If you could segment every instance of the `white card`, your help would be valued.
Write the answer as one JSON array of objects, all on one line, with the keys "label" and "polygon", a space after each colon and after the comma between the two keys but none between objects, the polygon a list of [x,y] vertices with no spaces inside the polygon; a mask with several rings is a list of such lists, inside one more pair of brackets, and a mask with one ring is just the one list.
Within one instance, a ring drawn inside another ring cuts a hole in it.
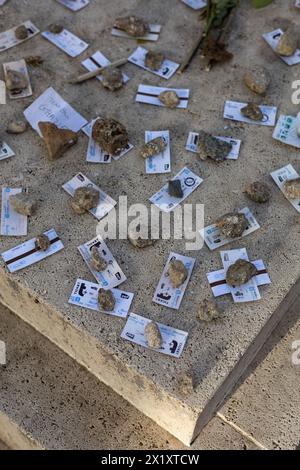
[{"label": "white card", "polygon": [[[173,328],[169,326],[160,323],[156,323],[160,331],[163,341],[162,348],[154,350],[173,357],[180,357],[186,342],[188,336],[187,332]],[[151,320],[131,312],[121,334],[121,338],[145,347],[151,349],[148,345],[144,332],[146,325],[151,322]]]},{"label": "white card", "polygon": [[1,227],[0,234],[6,236],[22,236],[27,235],[27,216],[20,214],[15,211],[11,205],[9,200],[10,196],[18,194],[22,192],[22,188],[15,188],[3,187],[2,190],[1,215]]},{"label": "white card", "polygon": [[0,104],[4,104],[5,106],[6,102],[6,86],[5,81],[1,80],[0,81]]},{"label": "white card", "polygon": [[5,142],[1,141],[0,142],[0,161],[10,157],[14,156],[15,154],[11,148]]},{"label": "white card", "polygon": [[[82,65],[89,71],[93,71],[100,67],[104,67],[112,63],[99,51],[97,51],[91,56],[82,62]],[[126,83],[129,81],[129,77],[124,73],[122,73],[123,78],[123,82]],[[103,78],[101,74],[96,77],[99,81],[103,81]]]},{"label": "white card", "polygon": [[[231,293],[230,287],[226,282],[226,273],[224,269],[208,273],[207,272],[207,277],[208,281],[213,293],[214,297],[217,297]],[[257,286],[261,286],[270,284],[271,282],[270,278],[263,261],[261,260],[251,261],[256,267],[259,273],[255,277],[256,282]]]},{"label": "white card", "polygon": [[145,142],[147,143],[155,138],[160,137],[164,139],[167,144],[167,146],[164,151],[158,154],[148,158],[145,160],[146,174],[169,173],[171,170],[171,164],[170,145],[170,141],[169,130],[164,131],[145,131]]},{"label": "white card", "polygon": [[65,191],[73,197],[75,190],[80,187],[92,187],[99,191],[99,202],[98,206],[94,208],[89,211],[97,220],[100,220],[118,203],[114,200],[86,177],[86,176],[81,173],[80,172],[69,181],[62,186]]},{"label": "white card", "polygon": [[[106,289],[111,288],[117,287],[127,279],[125,275],[114,257],[111,252],[102,238],[98,234],[98,236],[82,245],[78,247],[79,251],[94,277],[101,286]],[[92,267],[91,260],[91,256],[90,251],[93,246],[96,246],[100,252],[101,255],[108,265],[106,269],[102,272],[98,272]]]},{"label": "white card", "polygon": [[123,151],[119,155],[115,156],[105,153],[92,137],[92,128],[97,119],[93,120],[92,119],[91,128],[86,126],[86,131],[83,129],[85,133],[89,132],[89,140],[86,160],[91,163],[110,163],[112,159],[117,160],[127,154],[133,147],[133,145],[129,143]]},{"label": "white card", "polygon": [[149,27],[150,27],[150,31],[145,36],[139,37],[134,37],[121,30],[114,27],[110,33],[114,36],[131,39],[140,40],[140,39],[148,41],[157,41],[159,38],[160,33],[161,29],[161,25],[155,24],[150,24]]},{"label": "white card", "polygon": [[279,57],[288,65],[294,65],[300,63],[300,51],[298,48],[296,51],[292,56],[287,56],[289,57],[279,55],[276,51],[276,48],[283,33],[283,32],[280,28],[265,34],[262,35],[264,39],[278,56]]},{"label": "white card", "polygon": [[28,84],[26,88],[19,93],[15,94],[8,90],[9,98],[12,99],[19,99],[28,97],[32,95],[32,90],[30,82],[30,78],[28,72],[27,66],[25,61],[26,60],[22,59],[17,61],[7,63],[3,63],[4,74],[5,78],[9,69],[10,70],[16,71],[21,73],[26,77]]},{"label": "white card", "polygon": [[43,233],[49,238],[51,243],[50,247],[45,251],[40,250],[35,247],[36,238],[27,241],[9,250],[2,253],[1,255],[10,273],[15,272],[40,261],[46,258],[63,249],[64,247],[62,242],[54,229],[50,229],[50,230]]},{"label": "white card", "polygon": [[[295,179],[299,177],[299,175],[290,163],[287,165],[271,173],[271,176],[276,184],[283,193],[285,195],[283,191],[283,188],[285,181]],[[300,214],[300,198],[295,198],[297,199],[287,199]]]},{"label": "white card", "polygon": [[[1,52],[15,46],[28,40],[35,36],[35,35],[39,33],[39,29],[29,20],[28,20],[15,27],[14,27],[7,31],[3,32],[0,33],[0,52]],[[15,31],[18,27],[24,25],[27,29],[28,33],[28,37],[25,39],[17,39],[15,35]]]},{"label": "white card", "polygon": [[268,106],[262,105],[258,106],[263,114],[263,121],[256,121],[243,116],[240,110],[248,104],[246,103],[237,102],[231,101],[226,101],[224,109],[224,118],[232,120],[237,121],[253,124],[258,124],[266,126],[274,126],[276,121],[277,107]]},{"label": "white card", "polygon": [[170,212],[188,197],[204,180],[198,176],[185,166],[172,180],[180,179],[183,193],[183,198],[177,198],[169,195],[168,190],[168,183],[161,188],[157,193],[152,196],[149,200],[154,204],[161,210],[165,212]]},{"label": "white card", "polygon": [[192,8],[192,9],[197,10],[203,8],[207,5],[207,0],[182,0],[183,2],[184,3]]},{"label": "white card", "polygon": [[[154,302],[167,307],[178,310],[180,306],[182,300],[187,286],[190,279],[195,262],[195,259],[190,257],[185,256],[171,252],[169,256],[161,277],[152,300]],[[169,279],[168,270],[170,262],[175,260],[179,260],[182,261],[188,271],[188,275],[186,280],[180,287],[176,288],[173,287]]]},{"label": "white card", "polygon": [[69,31],[65,29],[61,33],[57,34],[52,33],[49,31],[45,31],[41,33],[43,37],[47,39],[52,43],[71,57],[76,57],[86,50],[90,45]]},{"label": "white card", "polygon": [[106,314],[123,318],[126,318],[129,312],[134,295],[133,293],[127,292],[117,289],[111,289],[114,296],[116,302],[113,311],[106,311],[100,308],[98,301],[98,291],[102,287],[95,283],[81,279],[77,279],[71,295],[68,302],[71,304],[76,305],[80,307],[87,308],[96,311],[106,313]]},{"label": "white card", "polygon": [[[219,140],[227,142],[231,144],[232,148],[229,154],[227,155],[226,160],[230,159],[235,160],[239,157],[239,155],[241,144],[241,140],[231,138],[227,137],[213,136]],[[198,144],[199,134],[194,132],[190,132],[187,139],[186,148],[189,151],[196,153],[198,153]]]},{"label": "white card", "polygon": [[184,109],[188,107],[189,89],[177,89],[173,88],[157,87],[140,84],[138,90],[136,97],[136,101],[139,102],[164,107],[166,106],[157,98],[161,93],[165,91],[175,91],[180,99],[180,101],[177,107],[178,108]]},{"label": "white card", "polygon": [[241,237],[233,239],[226,239],[221,233],[219,228],[214,224],[210,225],[199,231],[200,234],[204,240],[206,244],[210,250],[214,250],[218,248],[248,235],[252,233],[260,228],[260,226],[251,212],[247,206],[241,210],[237,212],[243,213],[249,222],[248,226],[244,232]]},{"label": "white card", "polygon": [[300,138],[297,133],[297,127],[298,123],[296,117],[284,115],[281,115],[278,120],[273,134],[273,138],[280,141],[285,144],[290,145],[297,148],[300,148]]},{"label": "white card", "polygon": [[90,0],[55,0],[59,3],[64,6],[73,11],[78,11],[85,7],[89,4]]},{"label": "white card", "polygon": [[38,133],[41,137],[41,133],[38,126],[38,122],[44,122],[48,121],[54,123],[57,127],[62,128],[69,129],[77,133],[81,128],[87,124],[87,120],[85,119],[73,108],[51,87],[44,91],[24,112],[25,117],[29,123]]},{"label": "white card", "polygon": [[[256,279],[253,277],[246,283],[240,286],[232,287],[234,286],[229,285],[230,292],[235,303],[239,303],[259,300],[261,297],[257,286]],[[224,269],[226,275],[228,268],[232,265],[239,259],[249,261],[247,250],[244,248],[238,249],[225,251],[221,251],[220,253]]]},{"label": "white card", "polygon": [[175,73],[179,66],[179,64],[167,59],[164,60],[159,70],[155,71],[145,65],[145,58],[148,51],[144,47],[139,47],[128,57],[128,61],[148,71],[165,79],[171,78]]}]

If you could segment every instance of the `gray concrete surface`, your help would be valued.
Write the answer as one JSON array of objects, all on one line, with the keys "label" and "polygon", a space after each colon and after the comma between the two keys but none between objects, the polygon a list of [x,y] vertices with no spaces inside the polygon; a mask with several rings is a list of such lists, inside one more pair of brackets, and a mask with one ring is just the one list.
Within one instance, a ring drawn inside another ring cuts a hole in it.
[{"label": "gray concrete surface", "polygon": [[[181,443],[139,412],[126,401],[76,363],[67,355],[8,310],[0,306],[0,336],[7,344],[7,365],[0,369],[1,378],[0,401],[0,438],[13,449],[123,449],[186,449]],[[251,449],[256,448],[252,443],[218,418],[214,418],[193,445],[192,449]]]},{"label": "gray concrete surface", "polygon": [[[284,21],[299,24],[298,13],[291,7],[292,2],[276,1],[269,7],[260,11],[251,10],[247,2],[243,2],[236,17],[230,39],[230,47],[235,59],[221,67],[216,67],[208,74],[201,72],[197,57],[185,75],[172,77],[168,86],[188,87],[192,90],[189,111],[174,111],[133,103],[138,83],[161,84],[161,80],[130,64],[123,69],[132,78],[124,89],[112,94],[104,90],[98,82],[92,81],[79,87],[69,85],[64,81],[71,71],[80,70],[79,62],[98,48],[112,60],[125,56],[137,46],[135,42],[110,37],[110,28],[115,16],[132,12],[142,15],[150,21],[164,24],[158,45],[148,45],[154,49],[163,49],[170,59],[181,62],[199,29],[198,15],[179,1],[172,0],[148,2],[144,0],[127,0],[123,2],[95,2],[75,15],[53,2],[42,0],[11,0],[1,9],[0,29],[4,30],[30,17],[42,30],[52,21],[62,21],[65,26],[92,45],[79,59],[70,59],[40,36],[0,55],[3,62],[33,54],[41,54],[45,59],[44,65],[30,71],[35,98],[50,85],[88,119],[98,114],[117,118],[127,126],[132,143],[136,146],[142,144],[145,129],[170,128],[172,143],[172,176],[186,164],[201,175],[205,181],[187,202],[204,202],[206,225],[224,213],[248,205],[253,211],[262,227],[259,231],[230,247],[246,246],[251,259],[264,258],[273,282],[272,286],[261,288],[263,299],[258,303],[240,306],[227,301],[225,319],[214,324],[200,325],[195,318],[198,302],[209,294],[205,273],[221,266],[219,254],[209,252],[207,248],[188,254],[196,257],[195,270],[180,310],[175,312],[152,304],[151,299],[170,250],[184,253],[184,242],[160,241],[146,252],[147,265],[143,261],[146,253],[137,251],[125,241],[112,241],[108,244],[129,278],[122,287],[136,293],[132,310],[189,332],[189,340],[180,361],[165,357],[119,339],[123,320],[103,316],[68,305],[67,300],[77,277],[92,279],[90,274],[77,252],[77,246],[95,235],[96,223],[90,215],[75,217],[69,209],[69,197],[61,190],[61,185],[80,170],[115,198],[126,193],[130,203],[145,202],[167,180],[164,175],[147,176],[135,149],[120,161],[104,166],[88,165],[85,161],[87,139],[82,135],[78,145],[59,161],[53,163],[46,161],[44,144],[32,130],[19,137],[4,136],[16,152],[16,158],[1,162],[1,183],[13,186],[26,186],[37,193],[42,202],[42,208],[29,222],[29,238],[54,225],[66,245],[65,251],[10,277],[1,266],[0,275],[2,287],[0,299],[13,310],[146,414],[186,442],[190,441],[198,417],[282,301],[299,276],[299,216],[272,183],[272,199],[270,203],[259,207],[247,200],[242,191],[246,182],[258,179],[269,181],[269,172],[291,162],[299,172],[298,152],[271,140],[272,129],[226,122],[222,118],[224,99],[260,101],[242,85],[241,78],[244,67],[256,62],[266,65],[272,73],[272,84],[265,102],[279,106],[279,112],[295,114],[298,110],[291,103],[291,82],[299,76],[299,66],[289,68],[273,55],[260,36]],[[200,129],[243,139],[243,145],[238,162],[229,161],[217,166],[209,162],[200,162],[184,149],[188,131]],[[178,374],[190,368],[194,370],[198,383],[197,390],[185,400],[178,394],[176,379]],[[22,112],[34,99],[30,98],[7,105],[3,110],[2,127],[10,119],[21,116]],[[1,237],[1,247],[6,250],[22,240]],[[232,376],[230,387],[238,378],[238,374]],[[217,404],[224,398],[222,391]]]}]

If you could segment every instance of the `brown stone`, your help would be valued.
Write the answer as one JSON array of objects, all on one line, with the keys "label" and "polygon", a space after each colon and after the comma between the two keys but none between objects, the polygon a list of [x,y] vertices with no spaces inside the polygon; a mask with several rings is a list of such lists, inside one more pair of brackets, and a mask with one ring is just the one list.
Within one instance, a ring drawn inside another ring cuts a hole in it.
[{"label": "brown stone", "polygon": [[36,199],[32,196],[25,192],[23,192],[10,196],[9,201],[10,204],[14,210],[18,213],[23,215],[30,216],[34,215],[37,209],[37,204]]},{"label": "brown stone", "polygon": [[199,321],[210,322],[220,317],[222,312],[218,305],[214,299],[205,299],[200,303],[196,316]]},{"label": "brown stone", "polygon": [[100,308],[104,310],[105,311],[113,311],[115,306],[116,301],[114,296],[111,290],[106,290],[102,288],[100,288],[98,294],[98,301]]},{"label": "brown stone", "polygon": [[182,261],[178,260],[174,260],[169,263],[168,272],[169,277],[171,283],[174,288],[178,288],[179,287],[184,283],[188,276],[188,271]]},{"label": "brown stone", "polygon": [[279,55],[284,56],[291,56],[296,52],[297,48],[297,42],[295,38],[293,37],[288,33],[283,33],[285,34],[282,34],[276,48],[276,51]]},{"label": "brown stone", "polygon": [[114,27],[121,30],[122,31],[124,31],[131,36],[136,37],[142,37],[146,35],[150,30],[149,24],[147,23],[142,19],[132,15],[133,16],[124,17],[120,17],[115,20]]},{"label": "brown stone", "polygon": [[9,123],[7,127],[6,132],[10,134],[20,134],[24,133],[27,129],[27,125],[25,121],[13,121]]},{"label": "brown stone", "polygon": [[[129,226],[128,231],[128,238],[132,245],[138,248],[145,248],[149,246],[151,246],[158,240],[154,239],[151,239],[151,228],[149,224],[145,227],[144,227],[139,224],[136,228],[134,227]],[[145,233],[147,234],[147,238],[142,238],[141,236],[137,236],[139,232],[143,235]]]},{"label": "brown stone", "polygon": [[161,92],[159,96],[158,97],[161,102],[167,107],[172,109],[176,108],[179,104],[180,103],[180,99],[175,91],[171,90],[166,90],[162,92]]},{"label": "brown stone", "polygon": [[145,56],[145,66],[151,69],[152,70],[156,71],[160,69],[165,59],[164,53],[152,51],[148,51]]},{"label": "brown stone", "polygon": [[220,230],[223,235],[227,238],[236,238],[242,236],[243,232],[244,232],[248,225],[248,221],[244,214],[236,212],[232,212],[224,215],[216,221],[216,225]]},{"label": "brown stone", "polygon": [[245,192],[248,197],[255,202],[259,203],[263,203],[268,202],[271,196],[271,192],[269,187],[267,184],[260,182],[255,182],[248,184],[245,189]]},{"label": "brown stone", "polygon": [[97,119],[93,126],[92,135],[93,138],[100,147],[104,151],[111,155],[118,155],[125,149],[129,142],[128,139],[128,134],[126,128],[122,124],[117,121],[113,119]]},{"label": "brown stone", "polygon": [[22,73],[18,71],[9,69],[6,72],[5,80],[7,89],[13,93],[13,94],[17,94],[22,92],[22,90],[26,89],[28,85],[28,80],[26,76]]},{"label": "brown stone", "polygon": [[48,27],[48,31],[54,34],[59,34],[63,31],[64,27],[61,24],[57,23],[53,23]]},{"label": "brown stone", "polygon": [[15,30],[15,37],[20,40],[23,40],[27,38],[28,36],[28,31],[25,25],[19,25]]},{"label": "brown stone", "polygon": [[144,332],[149,347],[156,349],[160,349],[162,347],[163,341],[162,336],[159,329],[157,324],[152,321],[146,325]]},{"label": "brown stone", "polygon": [[295,199],[300,197],[300,177],[298,177],[298,178],[290,180],[285,181],[285,182],[282,189],[285,195],[288,199]]},{"label": "brown stone", "polygon": [[25,57],[25,60],[26,64],[33,66],[37,66],[41,65],[44,61],[42,57],[38,55],[32,55]]},{"label": "brown stone", "polygon": [[251,103],[250,103],[241,109],[241,114],[250,119],[256,121],[262,121],[263,119],[263,114],[260,108],[257,104]]},{"label": "brown stone", "polygon": [[76,189],[73,198],[71,202],[71,206],[76,213],[80,215],[98,206],[100,195],[99,191],[92,187],[88,187],[84,186]]},{"label": "brown stone", "polygon": [[217,162],[224,161],[232,149],[232,144],[218,139],[215,137],[203,131],[200,130],[198,140],[198,152],[200,159],[205,160],[209,158]]},{"label": "brown stone", "polygon": [[242,259],[238,259],[237,261],[228,268],[226,275],[226,281],[228,285],[235,286],[239,286],[244,284],[248,282],[251,278],[257,274],[257,270],[254,264],[248,261]]},{"label": "brown stone", "polygon": [[271,81],[269,72],[265,68],[258,65],[254,65],[246,71],[244,75],[244,82],[249,89],[255,93],[264,96]]},{"label": "brown stone", "polygon": [[55,160],[59,158],[72,146],[77,142],[78,138],[77,134],[71,130],[67,129],[60,129],[54,124],[50,122],[39,122],[38,126],[40,130],[48,151],[48,156],[49,160]]},{"label": "brown stone", "polygon": [[35,245],[38,250],[46,251],[51,245],[51,243],[49,239],[45,234],[42,234],[36,237]]},{"label": "brown stone", "polygon": [[140,156],[145,159],[155,155],[157,155],[164,151],[167,146],[166,141],[161,137],[156,137],[141,147],[139,153]]},{"label": "brown stone", "polygon": [[103,79],[101,82],[103,86],[111,91],[114,91],[120,89],[123,85],[123,76],[121,71],[116,67],[109,67],[105,69],[104,69],[101,75],[102,75]]},{"label": "brown stone", "polygon": [[95,246],[94,245],[90,251],[91,255],[91,264],[94,269],[99,272],[100,272],[104,271],[107,267],[107,265],[108,265],[106,261],[101,255],[99,249]]}]

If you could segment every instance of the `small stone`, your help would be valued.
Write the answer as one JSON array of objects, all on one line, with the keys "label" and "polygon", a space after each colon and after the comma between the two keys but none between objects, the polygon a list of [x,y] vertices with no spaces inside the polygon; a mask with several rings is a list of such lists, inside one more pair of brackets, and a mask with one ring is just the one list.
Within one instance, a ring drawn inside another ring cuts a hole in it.
[{"label": "small stone", "polygon": [[160,52],[148,51],[145,56],[145,66],[151,69],[152,70],[156,71],[160,69],[165,59],[165,58],[164,54]]},{"label": "small stone", "polygon": [[271,192],[269,187],[267,184],[260,182],[254,182],[252,183],[247,185],[245,189],[245,192],[248,197],[255,202],[260,203],[264,203],[268,201],[270,201],[269,200],[271,196]]},{"label": "small stone", "polygon": [[25,59],[26,64],[30,65],[36,67],[34,66],[38,66],[42,64],[43,64],[44,61],[42,57],[38,55],[34,55],[36,56],[27,56]]},{"label": "small stone", "polygon": [[182,261],[178,260],[174,260],[169,263],[168,272],[169,277],[171,283],[174,288],[178,288],[179,287],[184,283],[188,276],[188,271]]},{"label": "small stone", "polygon": [[77,134],[71,130],[67,129],[60,129],[54,124],[50,122],[39,122],[38,126],[40,130],[48,151],[48,156],[49,160],[55,160],[59,158],[72,146],[77,142],[78,138]]},{"label": "small stone", "polygon": [[194,392],[195,388],[196,388],[195,377],[192,371],[186,371],[179,377],[178,382],[178,387],[181,394],[186,396],[189,395]]},{"label": "small stone", "polygon": [[244,214],[236,212],[232,212],[224,215],[216,221],[216,224],[225,238],[236,238],[241,237],[248,225],[248,221]]},{"label": "small stone", "polygon": [[300,197],[300,177],[298,177],[298,178],[290,180],[285,181],[285,182],[282,189],[284,193],[287,198],[292,200]]},{"label": "small stone", "polygon": [[19,25],[15,30],[15,37],[20,40],[23,40],[27,38],[28,36],[28,31],[25,25]]},{"label": "small stone", "polygon": [[114,25],[114,27],[121,30],[122,31],[124,31],[131,36],[136,37],[142,37],[146,35],[150,30],[149,24],[147,23],[142,19],[135,16],[129,16],[127,17],[121,17],[116,19]]},{"label": "small stone", "polygon": [[205,299],[200,303],[196,316],[198,320],[206,322],[210,322],[214,320],[219,318],[221,315],[221,311],[218,305],[214,299]]},{"label": "small stone", "polygon": [[37,203],[34,197],[24,192],[22,192],[17,194],[10,196],[9,201],[10,204],[14,210],[18,213],[23,215],[30,216],[34,215],[37,209]]},{"label": "small stone", "polygon": [[263,119],[263,114],[260,108],[257,104],[251,103],[250,103],[241,109],[241,114],[250,119],[256,121],[262,121]]},{"label": "small stone", "polygon": [[211,135],[203,131],[200,131],[198,141],[198,152],[200,159],[205,160],[209,158],[217,162],[224,161],[229,154],[232,149],[232,144],[218,139]]},{"label": "small stone", "polygon": [[[151,239],[151,229],[150,225],[144,226],[140,224],[136,227],[133,227],[129,226],[128,231],[128,238],[132,245],[138,248],[144,248],[150,246],[152,246],[157,240],[155,239]],[[145,233],[147,237],[148,238],[143,238],[137,235],[140,233],[144,236]]]},{"label": "small stone", "polygon": [[123,85],[123,75],[121,71],[116,67],[109,67],[105,69],[104,69],[101,75],[102,75],[103,79],[101,82],[103,86],[111,91],[114,91],[120,89]]},{"label": "small stone", "polygon": [[80,187],[75,190],[73,198],[71,204],[71,206],[76,213],[80,215],[98,206],[100,195],[99,191],[92,187],[88,187],[84,186],[85,187]]},{"label": "small stone", "polygon": [[180,179],[176,179],[174,180],[170,180],[168,183],[168,192],[170,196],[178,198],[182,198],[183,196],[183,191],[181,185],[181,181]]},{"label": "small stone", "polygon": [[21,134],[25,132],[27,128],[27,126],[26,122],[22,121],[13,121],[9,123],[7,127],[6,132],[12,134]]},{"label": "small stone", "polygon": [[163,341],[162,336],[159,329],[157,324],[152,321],[146,325],[144,332],[149,347],[156,349],[160,349],[162,347]]},{"label": "small stone", "polygon": [[90,251],[91,255],[91,264],[94,269],[99,272],[103,272],[107,267],[108,263],[106,261],[101,255],[98,248],[95,246],[94,245]]},{"label": "small stone", "polygon": [[161,137],[157,137],[142,146],[139,152],[140,156],[145,159],[158,154],[164,151],[167,146],[167,144],[165,140]]},{"label": "small stone", "polygon": [[271,79],[269,73],[265,68],[258,65],[255,65],[248,69],[244,75],[244,82],[249,89],[255,93],[261,95],[265,95]]},{"label": "small stone", "polygon": [[28,85],[28,81],[26,76],[22,73],[18,71],[9,69],[8,71],[7,69],[5,80],[7,89],[11,91],[11,93],[16,94],[18,94],[22,92],[22,90],[26,89]]},{"label": "small stone", "polygon": [[48,31],[54,34],[59,34],[63,31],[64,27],[60,24],[58,23],[54,23],[52,24],[48,27]]},{"label": "small stone", "polygon": [[107,152],[110,155],[117,155],[121,153],[127,146],[129,142],[128,139],[128,134],[126,128],[122,124],[117,121],[113,119],[104,119],[100,118],[102,119],[97,119],[93,126],[92,135],[93,139],[96,141],[103,151]]},{"label": "small stone", "polygon": [[242,259],[238,259],[237,261],[228,268],[226,275],[226,281],[228,285],[235,286],[240,286],[248,282],[251,278],[257,274],[257,269],[254,264],[248,261]]},{"label": "small stone", "polygon": [[44,251],[45,251],[50,247],[51,243],[49,239],[45,234],[42,234],[36,237],[36,239],[35,244],[36,248],[41,250]]},{"label": "small stone", "polygon": [[98,294],[98,301],[100,308],[104,310],[105,311],[113,311],[115,306],[116,301],[114,296],[111,290],[106,290],[102,288],[100,288]]},{"label": "small stone", "polygon": [[176,108],[179,104],[180,103],[180,99],[175,91],[171,90],[171,91],[166,90],[166,91],[161,92],[159,96],[158,97],[161,102],[167,107],[172,109]]},{"label": "small stone", "polygon": [[283,33],[285,34],[282,34],[276,48],[276,51],[279,55],[284,56],[291,56],[296,52],[297,48],[297,43],[296,39],[289,34],[287,33]]}]

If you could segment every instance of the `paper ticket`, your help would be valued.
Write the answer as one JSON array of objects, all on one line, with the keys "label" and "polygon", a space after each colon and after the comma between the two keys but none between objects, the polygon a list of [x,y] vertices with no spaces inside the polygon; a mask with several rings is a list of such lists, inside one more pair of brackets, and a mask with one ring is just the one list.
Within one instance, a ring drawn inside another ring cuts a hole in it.
[{"label": "paper ticket", "polygon": [[167,91],[175,91],[180,99],[180,101],[177,107],[183,109],[188,107],[189,89],[179,89],[171,88],[157,87],[140,84],[138,90],[136,97],[136,101],[139,102],[164,107],[166,106],[160,101],[158,97],[162,92]]},{"label": "paper ticket", "polygon": [[47,39],[68,55],[72,57],[76,57],[86,50],[90,45],[69,31],[65,29],[60,33],[56,34],[49,31],[45,31],[41,33],[43,37]]},{"label": "paper ticket", "polygon": [[161,25],[155,24],[150,24],[149,26],[150,30],[147,34],[141,37],[134,37],[119,29],[115,27],[112,28],[111,34],[114,36],[131,39],[138,40],[153,41],[157,41],[159,38],[160,33],[161,29]]},{"label": "paper ticket", "polygon": [[[0,52],[8,49],[26,41],[30,39],[39,33],[39,29],[29,20],[28,20],[15,27],[14,27],[7,31],[3,32],[0,33]],[[15,35],[15,31],[18,27],[23,25],[27,28],[28,34],[27,38],[23,39],[17,39]]]},{"label": "paper ticket", "polygon": [[[261,295],[260,294],[257,285],[256,280],[253,276],[247,283],[239,286],[233,286],[229,285],[229,289],[232,296],[234,302],[239,303],[253,301],[261,299]],[[244,248],[238,249],[225,251],[221,251],[220,253],[225,273],[226,275],[228,268],[232,265],[239,259],[249,261],[247,250]]]},{"label": "paper ticket", "polygon": [[[104,67],[110,64],[111,62],[99,51],[97,51],[91,56],[82,62],[82,65],[89,71],[93,71],[100,67]],[[129,82],[129,77],[124,73],[122,73],[123,81],[125,83]],[[99,74],[96,78],[100,81],[103,81],[103,76]]]},{"label": "paper ticket", "polygon": [[[285,181],[292,180],[300,177],[299,176],[299,175],[290,163],[287,165],[271,173],[271,176],[274,181],[279,188],[283,193],[285,195],[283,188]],[[287,197],[288,200],[299,213],[300,213],[300,196],[299,198],[293,199],[288,199]]]},{"label": "paper ticket", "polygon": [[87,6],[90,2],[90,0],[55,0],[59,3],[64,6],[73,11],[78,11]]},{"label": "paper ticket", "polygon": [[10,157],[14,156],[15,154],[11,148],[5,142],[1,141],[0,142],[0,161]]},{"label": "paper ticket", "polygon": [[193,9],[196,10],[203,8],[207,5],[207,0],[182,0],[183,2],[184,3]]},{"label": "paper ticket", "polygon": [[5,81],[1,80],[0,80],[0,105],[3,104],[5,105],[6,103],[6,86]]},{"label": "paper ticket", "polygon": [[[78,247],[79,251],[94,277],[101,286],[106,289],[116,287],[122,283],[127,279],[125,275],[117,262],[111,252],[102,238],[98,234],[98,236],[82,245]],[[107,268],[103,272],[99,272],[94,269],[91,262],[91,250],[93,246],[97,247],[102,257],[107,263]]]},{"label": "paper ticket", "polygon": [[127,292],[117,289],[111,289],[112,292],[115,299],[115,306],[113,311],[107,311],[100,308],[98,301],[98,291],[102,287],[95,283],[81,279],[77,279],[71,295],[68,302],[71,304],[81,307],[105,313],[109,315],[126,318],[129,312],[134,295],[133,293]]},{"label": "paper ticket", "polygon": [[[219,140],[227,142],[231,144],[232,148],[230,152],[226,157],[226,159],[230,159],[235,160],[239,157],[239,155],[241,144],[241,140],[231,138],[227,137],[213,136]],[[198,148],[199,134],[194,132],[190,132],[187,139],[186,148],[189,151],[196,153],[198,153]]]},{"label": "paper ticket", "polygon": [[24,112],[25,117],[34,130],[36,130],[41,137],[41,133],[38,127],[38,123],[48,121],[54,123],[57,127],[62,128],[69,129],[77,133],[81,128],[87,124],[87,120],[84,118],[73,108],[51,87],[43,92]]},{"label": "paper ticket", "polygon": [[165,79],[171,78],[175,73],[179,66],[179,64],[167,59],[164,60],[159,70],[153,70],[145,65],[146,55],[148,51],[144,47],[139,47],[128,57],[128,61],[148,71]]},{"label": "paper ticket", "polygon": [[22,269],[38,262],[58,252],[64,248],[63,244],[59,237],[54,229],[50,229],[49,231],[43,232],[49,239],[51,243],[50,247],[45,251],[36,248],[35,245],[36,238],[27,241],[9,250],[2,253],[1,255],[8,269],[11,273]]},{"label": "paper ticket", "polygon": [[274,126],[275,124],[277,111],[277,107],[261,105],[259,107],[263,115],[263,121],[256,121],[248,118],[242,115],[241,109],[247,105],[247,103],[244,103],[232,101],[226,101],[224,109],[224,118],[232,120],[237,121],[243,122],[251,124],[258,124],[266,126]]},{"label": "paper ticket", "polygon": [[297,132],[297,127],[298,121],[296,117],[284,115],[281,115],[278,120],[273,134],[273,138],[280,141],[285,144],[290,145],[297,148],[300,148],[300,138]]},{"label": "paper ticket", "polygon": [[170,145],[170,141],[169,130],[163,131],[145,131],[145,143],[147,143],[155,138],[159,137],[163,138],[167,145],[165,149],[160,153],[151,157],[146,158],[145,162],[146,172],[147,174],[168,173],[171,171],[171,164]]},{"label": "paper ticket", "polygon": [[[180,306],[182,300],[187,286],[192,273],[193,268],[195,263],[195,259],[185,256],[171,252],[169,256],[161,277],[152,300],[154,302],[167,307],[178,310]],[[180,287],[176,288],[173,287],[170,281],[168,273],[170,262],[176,260],[180,260],[185,266],[188,272],[187,278],[183,284]]]},{"label": "paper ticket", "polygon": [[110,163],[112,159],[117,160],[127,154],[133,147],[133,145],[129,143],[126,147],[119,155],[115,156],[105,153],[92,137],[92,128],[97,119],[96,119],[92,121],[92,122],[89,139],[87,154],[87,156],[86,160],[91,163]]},{"label": "paper ticket", "polygon": [[80,187],[91,187],[99,191],[99,203],[97,207],[88,211],[98,220],[100,220],[118,203],[114,200],[86,177],[86,176],[81,173],[76,174],[70,181],[67,182],[62,186],[65,191],[73,197],[76,189]]},{"label": "paper ticket", "polygon": [[[160,323],[156,323],[160,331],[163,341],[162,347],[159,349],[154,350],[173,357],[180,357],[186,342],[188,336],[187,332],[173,328],[169,326]],[[147,348],[151,349],[148,345],[144,332],[146,325],[151,322],[151,320],[131,312],[121,334],[121,338],[132,342]]]},{"label": "paper ticket", "polygon": [[24,59],[23,59],[16,61],[7,63],[3,63],[3,66],[5,78],[7,81],[7,74],[9,70],[11,70],[19,72],[23,74],[26,79],[28,84],[26,88],[17,93],[8,90],[9,98],[12,99],[19,99],[28,97],[32,95],[32,90],[30,82],[30,79],[26,63]]},{"label": "paper ticket", "polygon": [[214,224],[210,225],[199,231],[200,234],[204,240],[206,244],[210,250],[214,250],[218,248],[248,235],[252,233],[260,228],[260,226],[251,212],[247,206],[241,210],[237,212],[243,213],[247,219],[249,223],[248,227],[246,228],[241,237],[233,239],[226,239],[222,234],[219,228]]},{"label": "paper ticket", "polygon": [[1,223],[0,234],[6,236],[22,236],[27,235],[27,216],[20,214],[14,210],[10,203],[10,196],[18,194],[22,192],[22,188],[15,188],[4,187],[2,190],[1,213]]},{"label": "paper ticket", "polygon": [[263,34],[263,38],[278,56],[279,57],[288,65],[294,65],[300,63],[300,51],[298,48],[296,51],[292,56],[285,56],[279,55],[276,51],[276,49],[280,40],[280,37],[284,34],[282,30],[280,28],[275,30],[268,33]]},{"label": "paper ticket", "polygon": [[180,179],[181,183],[181,187],[183,192],[183,198],[178,198],[169,195],[168,190],[168,184],[164,185],[157,193],[152,196],[149,200],[154,204],[160,209],[165,212],[170,212],[188,197],[204,180],[198,176],[186,167],[184,167],[172,180]]}]

